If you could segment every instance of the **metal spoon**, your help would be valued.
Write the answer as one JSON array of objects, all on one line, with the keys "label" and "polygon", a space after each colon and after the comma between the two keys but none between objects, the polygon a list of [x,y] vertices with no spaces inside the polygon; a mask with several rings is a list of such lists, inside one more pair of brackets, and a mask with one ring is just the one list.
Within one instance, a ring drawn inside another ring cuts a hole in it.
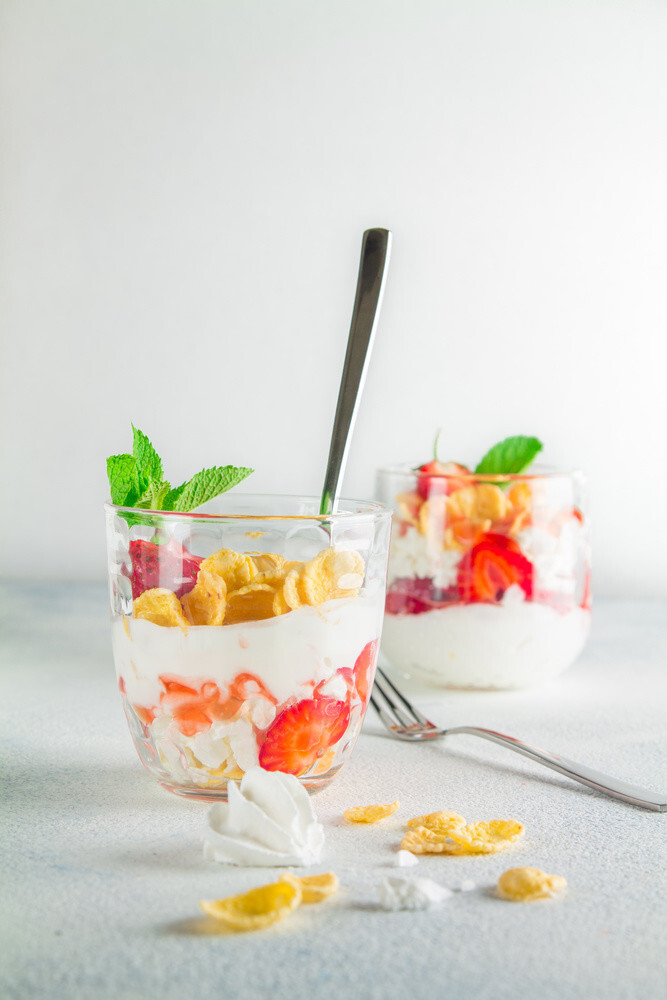
[{"label": "metal spoon", "polygon": [[364,231],[356,293],[346,354],[341,381],[319,514],[326,515],[335,511],[348,454],[350,440],[367,371],[383,294],[385,280],[391,245],[391,232],[385,229],[378,228]]}]

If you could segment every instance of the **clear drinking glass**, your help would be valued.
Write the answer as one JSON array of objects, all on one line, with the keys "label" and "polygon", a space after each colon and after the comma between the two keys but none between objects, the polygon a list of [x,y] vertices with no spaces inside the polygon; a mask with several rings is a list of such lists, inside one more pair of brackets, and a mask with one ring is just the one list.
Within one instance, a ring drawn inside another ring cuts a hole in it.
[{"label": "clear drinking glass", "polygon": [[542,470],[520,475],[425,475],[403,465],[379,470],[378,494],[383,502],[396,508],[390,551],[382,651],[394,669],[436,686],[463,688],[516,688],[540,684],[566,669],[579,656],[589,631],[591,614],[589,527],[583,474]]},{"label": "clear drinking glass", "polygon": [[165,787],[178,794],[207,799],[225,799],[227,783],[255,765],[296,775],[310,790],[325,786],[347,760],[360,730],[373,680],[383,618],[391,512],[374,502],[340,501],[336,514],[320,517],[318,498],[228,495],[191,514],[152,512],[106,504],[108,557],[113,649],[119,688],[133,741],[144,766]]}]

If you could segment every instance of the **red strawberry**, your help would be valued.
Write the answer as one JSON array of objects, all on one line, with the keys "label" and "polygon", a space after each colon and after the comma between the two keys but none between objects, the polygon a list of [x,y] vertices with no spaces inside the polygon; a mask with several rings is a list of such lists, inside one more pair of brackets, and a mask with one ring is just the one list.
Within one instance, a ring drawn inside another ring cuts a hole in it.
[{"label": "red strawberry", "polygon": [[[434,459],[430,462],[423,465],[417,470],[417,491],[422,499],[426,500],[431,496],[449,494],[469,484],[467,479],[472,473],[464,466],[455,462],[442,463]],[[461,476],[465,478],[452,478]]]},{"label": "red strawberry", "polygon": [[460,597],[464,602],[499,602],[508,588],[514,584],[518,584],[529,599],[533,592],[533,564],[522,554],[518,545],[508,537],[490,532],[483,535],[479,541],[464,556],[460,564],[457,583]]},{"label": "red strawberry", "polygon": [[444,590],[435,588],[431,578],[399,578],[392,582],[386,597],[385,610],[387,614],[418,614],[446,607],[459,600],[458,588],[454,587]]},{"label": "red strawberry", "polygon": [[167,543],[158,545],[152,542],[141,540],[131,541],[129,547],[132,564],[132,571],[128,574],[132,585],[133,600],[146,590],[161,587],[172,590],[179,598],[194,587],[202,559],[194,556],[174,539],[170,538]]},{"label": "red strawberry", "polygon": [[332,746],[342,738],[349,724],[350,714],[349,706],[344,702],[328,698],[303,700],[281,712],[269,728],[259,752],[259,765],[266,770],[283,772],[299,776],[303,774]]},{"label": "red strawberry", "polygon": [[356,689],[362,703],[366,703],[377,659],[379,640],[376,639],[368,643],[364,648],[355,663],[354,670],[354,674]]}]

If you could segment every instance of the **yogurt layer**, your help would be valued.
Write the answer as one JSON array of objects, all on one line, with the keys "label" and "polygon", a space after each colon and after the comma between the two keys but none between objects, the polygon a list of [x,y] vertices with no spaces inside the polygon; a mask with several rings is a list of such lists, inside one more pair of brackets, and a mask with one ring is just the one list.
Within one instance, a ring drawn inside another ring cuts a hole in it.
[{"label": "yogurt layer", "polygon": [[563,614],[544,604],[522,601],[513,601],[498,605],[480,603],[457,605],[416,615],[385,615],[382,639],[382,651],[394,667],[442,686],[509,689],[537,685],[557,675],[573,662],[582,650],[590,628],[590,612],[579,607]]},{"label": "yogurt layer", "polygon": [[149,708],[158,704],[162,690],[160,675],[172,675],[193,681],[213,681],[224,690],[239,673],[251,673],[261,681],[279,704],[290,698],[298,699],[311,697],[314,686],[333,677],[339,669],[352,668],[363,647],[381,633],[382,614],[377,599],[358,597],[350,599],[334,600],[317,607],[303,607],[284,615],[266,620],[227,626],[192,626],[185,632],[176,627],[166,628],[145,620],[117,617],[112,624],[112,640],[117,674],[123,680],[129,703]]}]

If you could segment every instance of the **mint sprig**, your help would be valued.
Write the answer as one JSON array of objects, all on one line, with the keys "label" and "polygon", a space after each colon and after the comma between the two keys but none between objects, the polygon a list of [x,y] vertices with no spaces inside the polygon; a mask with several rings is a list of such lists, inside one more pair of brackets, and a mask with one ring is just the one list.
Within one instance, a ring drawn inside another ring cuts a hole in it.
[{"label": "mint sprig", "polygon": [[255,470],[250,468],[227,465],[203,470],[181,485],[173,489],[168,481],[164,478],[162,460],[148,437],[132,424],[133,436],[133,453],[110,456],[107,460],[107,469],[112,503],[118,506],[136,507],[141,509],[171,511],[184,513],[191,511],[242,482]]},{"label": "mint sprig", "polygon": [[524,471],[531,463],[544,446],[536,437],[514,436],[505,439],[492,447],[484,456],[474,470],[475,474],[488,475],[503,475],[518,474]]}]

